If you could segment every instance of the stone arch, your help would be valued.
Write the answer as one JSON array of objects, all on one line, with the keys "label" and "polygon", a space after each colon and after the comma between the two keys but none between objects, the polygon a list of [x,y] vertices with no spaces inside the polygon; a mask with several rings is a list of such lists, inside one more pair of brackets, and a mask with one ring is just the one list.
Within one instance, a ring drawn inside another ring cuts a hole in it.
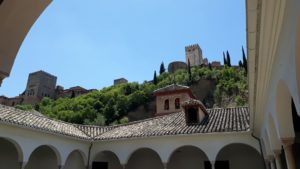
[{"label": "stone arch", "polygon": [[0,137],[0,169],[8,169],[6,168],[14,169],[18,169],[20,165],[20,162],[23,162],[23,153],[21,148],[17,142],[13,140],[8,138],[4,138]]},{"label": "stone arch", "polygon": [[130,155],[125,168],[128,169],[139,169],[143,168],[144,169],[154,169],[152,168],[159,169],[164,169],[164,165],[159,155],[155,150],[148,148],[140,148],[136,150]]},{"label": "stone arch", "polygon": [[227,145],[222,148],[217,155],[215,165],[216,169],[219,168],[226,168],[226,166],[221,166],[224,165],[229,165],[228,168],[230,165],[230,169],[242,169],[240,168],[247,169],[254,169],[252,168],[259,169],[264,169],[264,159],[263,159],[261,154],[253,147],[249,145],[240,143],[234,143]]},{"label": "stone arch", "polygon": [[86,167],[87,161],[86,157],[82,151],[80,150],[75,150],[71,152],[68,156],[64,166],[64,169],[85,169]]},{"label": "stone arch", "polygon": [[92,162],[92,166],[95,165],[107,165],[108,169],[122,169],[122,166],[118,157],[114,152],[105,150],[105,151],[98,152],[94,157]]},{"label": "stone arch", "polygon": [[58,169],[61,164],[61,157],[58,150],[54,147],[50,145],[42,145],[38,147],[31,153],[28,162],[25,167],[25,169],[41,169],[39,168],[48,169]]},{"label": "stone arch", "polygon": [[189,145],[188,145],[177,148],[173,152],[168,159],[167,168],[168,169],[183,169],[187,168],[192,169],[204,169],[205,167],[205,161],[209,161],[208,157],[204,151],[197,147]]},{"label": "stone arch", "polygon": [[276,110],[276,116],[272,116],[277,119],[277,121],[273,120],[276,122],[276,127],[278,135],[280,138],[281,139],[290,138],[294,138],[295,135],[293,125],[292,113],[291,102],[291,98],[292,98],[287,85],[281,80],[280,80],[277,85],[276,98],[275,104]]}]

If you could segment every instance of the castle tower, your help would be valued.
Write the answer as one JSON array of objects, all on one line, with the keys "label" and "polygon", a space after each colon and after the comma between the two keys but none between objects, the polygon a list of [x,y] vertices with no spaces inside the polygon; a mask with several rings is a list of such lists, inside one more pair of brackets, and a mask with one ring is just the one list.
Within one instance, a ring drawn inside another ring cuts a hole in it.
[{"label": "castle tower", "polygon": [[202,52],[202,51],[199,45],[197,44],[193,44],[195,45],[186,46],[185,48],[186,58],[186,62],[188,65],[188,60],[190,61],[190,65],[193,66],[197,66],[202,64],[203,63]]},{"label": "castle tower", "polygon": [[55,89],[57,78],[57,77],[46,72],[42,71],[38,71],[36,72],[30,73],[28,78],[27,85],[24,95],[24,104],[33,104],[39,101],[44,97],[54,98],[55,93]]}]

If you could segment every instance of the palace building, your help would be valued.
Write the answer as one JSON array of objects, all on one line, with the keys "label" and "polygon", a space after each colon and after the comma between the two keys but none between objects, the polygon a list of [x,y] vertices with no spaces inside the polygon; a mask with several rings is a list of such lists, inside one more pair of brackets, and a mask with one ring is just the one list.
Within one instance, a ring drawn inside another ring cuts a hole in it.
[{"label": "palace building", "polygon": [[[157,101],[161,104],[157,109],[158,116],[124,125],[106,126],[94,126],[73,124],[51,119],[37,112],[23,111],[11,107],[0,105],[0,169],[142,169],[266,169],[300,169],[300,43],[300,0],[246,0],[246,23],[248,66],[249,107],[206,109],[201,102],[194,99],[186,87],[173,85],[156,91]],[[0,77],[1,81],[9,75],[17,53],[26,35],[36,20],[51,2],[51,0],[38,1],[34,0],[21,1],[17,0],[0,0]],[[201,55],[201,51],[196,48],[193,56]],[[198,60],[189,60],[193,64],[199,64]]]}]

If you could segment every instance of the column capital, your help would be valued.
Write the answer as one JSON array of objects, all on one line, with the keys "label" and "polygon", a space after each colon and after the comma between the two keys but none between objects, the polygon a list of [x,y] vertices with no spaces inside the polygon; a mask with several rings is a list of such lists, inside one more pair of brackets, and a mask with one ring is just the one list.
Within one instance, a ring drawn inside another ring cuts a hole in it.
[{"label": "column capital", "polygon": [[284,147],[288,146],[292,146],[290,145],[294,144],[295,138],[293,137],[289,137],[291,138],[281,138],[281,141]]}]

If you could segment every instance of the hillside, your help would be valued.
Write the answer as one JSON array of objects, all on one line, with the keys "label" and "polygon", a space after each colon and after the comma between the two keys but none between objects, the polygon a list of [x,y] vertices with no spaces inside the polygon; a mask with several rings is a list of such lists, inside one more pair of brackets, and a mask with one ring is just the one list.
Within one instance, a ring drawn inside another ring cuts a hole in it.
[{"label": "hillside", "polygon": [[[199,98],[208,108],[215,107],[242,106],[247,104],[248,95],[247,80],[244,69],[240,68],[232,68],[227,66],[219,69],[204,67],[193,67],[191,70],[191,77],[187,70],[180,70],[173,74],[163,73],[157,77],[156,84],[145,82],[141,84],[136,83],[120,84],[121,85],[107,87],[75,98],[60,98],[57,100],[52,100],[48,98],[44,98],[40,103],[33,106],[29,105],[17,105],[16,107],[23,110],[34,109],[41,112],[45,115],[53,118],[69,122],[81,124],[109,125],[128,122],[128,112],[134,111],[139,107],[143,106],[145,107],[154,100],[153,91],[164,86],[174,83],[191,86],[196,95],[202,92],[207,92],[204,98]],[[197,91],[202,79],[213,82],[214,86],[212,92],[202,91]]]}]

